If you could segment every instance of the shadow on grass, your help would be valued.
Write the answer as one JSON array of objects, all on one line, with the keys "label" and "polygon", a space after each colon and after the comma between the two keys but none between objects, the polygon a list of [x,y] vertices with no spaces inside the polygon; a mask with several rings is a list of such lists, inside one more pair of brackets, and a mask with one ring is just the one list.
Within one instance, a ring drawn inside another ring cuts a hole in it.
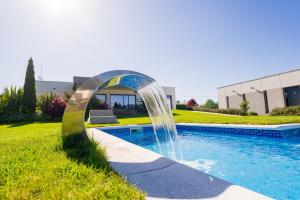
[{"label": "shadow on grass", "polygon": [[[117,115],[115,116],[119,119],[137,118],[149,117],[149,115],[147,114],[136,114],[134,115]],[[181,115],[182,114],[173,113],[173,116]]]},{"label": "shadow on grass", "polygon": [[115,116],[119,119],[137,118],[148,117],[149,117],[148,114],[133,114],[135,115],[131,114],[133,115],[117,115]]},{"label": "shadow on grass", "polygon": [[62,146],[64,151],[66,152],[68,158],[78,163],[81,163],[89,167],[92,167],[96,169],[100,169],[107,173],[111,172],[112,170],[106,158],[104,149],[100,148],[98,144],[94,141],[89,139],[82,134],[74,134],[72,135],[64,136],[63,134],[62,138],[63,146]]},{"label": "shadow on grass", "polygon": [[0,125],[8,125],[8,128],[12,128],[19,127],[31,124],[46,124],[53,123],[57,123],[60,121],[44,121],[40,122],[32,121],[27,121],[25,122],[21,122],[5,123],[0,123]]}]

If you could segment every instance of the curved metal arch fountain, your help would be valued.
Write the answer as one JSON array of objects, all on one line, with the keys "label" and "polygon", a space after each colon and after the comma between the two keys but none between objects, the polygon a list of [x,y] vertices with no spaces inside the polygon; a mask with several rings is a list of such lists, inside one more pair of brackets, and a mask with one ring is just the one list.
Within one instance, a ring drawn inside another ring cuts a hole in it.
[{"label": "curved metal arch fountain", "polygon": [[65,110],[62,122],[62,133],[64,137],[71,138],[71,141],[76,141],[78,138],[87,137],[85,126],[85,112],[89,101],[95,93],[99,90],[114,86],[126,87],[135,91],[139,94],[145,103],[147,109],[151,120],[158,145],[161,151],[158,133],[163,133],[163,139],[167,143],[169,151],[168,153],[170,157],[177,160],[181,160],[182,156],[179,144],[177,140],[177,132],[172,114],[167,102],[166,96],[161,88],[154,79],[146,75],[134,71],[124,70],[115,70],[102,73],[88,80],[79,87],[71,97],[69,100]]}]

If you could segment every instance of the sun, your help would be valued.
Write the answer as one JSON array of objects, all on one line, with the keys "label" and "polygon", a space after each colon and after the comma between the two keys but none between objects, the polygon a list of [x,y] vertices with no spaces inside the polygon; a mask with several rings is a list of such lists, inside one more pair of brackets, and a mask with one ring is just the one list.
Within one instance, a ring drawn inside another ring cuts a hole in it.
[{"label": "sun", "polygon": [[63,15],[67,14],[74,13],[80,10],[80,6],[81,2],[84,2],[81,0],[43,0],[43,6],[49,14],[56,15]]}]

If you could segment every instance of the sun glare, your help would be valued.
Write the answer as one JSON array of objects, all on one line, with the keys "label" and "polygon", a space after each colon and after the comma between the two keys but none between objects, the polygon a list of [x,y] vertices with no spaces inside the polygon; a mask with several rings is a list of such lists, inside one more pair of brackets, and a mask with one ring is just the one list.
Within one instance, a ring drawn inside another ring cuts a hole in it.
[{"label": "sun glare", "polygon": [[79,11],[80,9],[80,0],[44,0],[42,1],[44,5],[43,5],[50,14],[55,15],[61,15],[68,14]]}]

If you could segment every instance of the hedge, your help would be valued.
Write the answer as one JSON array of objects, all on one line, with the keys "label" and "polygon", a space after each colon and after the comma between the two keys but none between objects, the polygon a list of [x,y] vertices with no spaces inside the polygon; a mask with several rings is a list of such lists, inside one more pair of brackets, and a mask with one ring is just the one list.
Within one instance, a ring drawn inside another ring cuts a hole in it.
[{"label": "hedge", "polygon": [[275,116],[299,116],[300,114],[300,106],[290,106],[292,107],[278,108],[273,109],[271,113],[270,114],[270,115]]},{"label": "hedge", "polygon": [[190,107],[185,104],[177,104],[176,107],[176,109],[181,110],[193,110],[192,107]]}]

